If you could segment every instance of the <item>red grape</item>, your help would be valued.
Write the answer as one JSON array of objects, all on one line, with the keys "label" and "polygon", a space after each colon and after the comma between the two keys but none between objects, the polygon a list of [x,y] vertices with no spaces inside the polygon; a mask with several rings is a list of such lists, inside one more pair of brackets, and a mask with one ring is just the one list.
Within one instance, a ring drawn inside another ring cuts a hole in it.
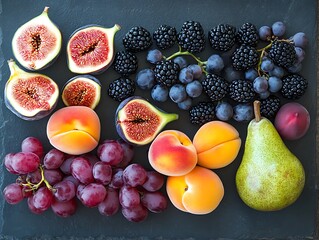
[{"label": "red grape", "polygon": [[71,175],[67,175],[69,176],[65,176],[63,179],[63,180],[67,180],[73,182],[76,187],[78,187],[79,183],[80,184],[79,180],[75,178]]},{"label": "red grape", "polygon": [[11,165],[14,171],[20,174],[25,174],[33,172],[38,169],[38,168],[40,164],[40,158],[35,154],[31,152],[21,152],[14,154],[14,155],[11,160]]},{"label": "red grape", "polygon": [[71,157],[66,158],[60,167],[60,170],[66,175],[70,175],[71,173],[71,165],[72,161],[77,157],[73,156],[69,156]]},{"label": "red grape", "polygon": [[127,186],[124,186],[120,189],[119,194],[119,201],[122,207],[127,208],[133,208],[140,204],[140,196],[138,190],[135,188]]},{"label": "red grape", "polygon": [[124,152],[121,145],[115,140],[106,140],[98,147],[97,151],[98,157],[99,157],[101,161],[105,162],[113,166],[117,165],[118,164],[122,161],[124,154]]},{"label": "red grape", "polygon": [[84,184],[88,184],[94,182],[93,174],[92,171],[92,167],[88,159],[87,159],[83,157],[77,157],[75,158],[74,158],[71,164],[71,172],[73,176],[74,177]]},{"label": "red grape", "polygon": [[36,209],[44,211],[48,209],[50,207],[53,200],[53,195],[51,191],[46,187],[41,187],[34,193],[33,198],[33,205]]},{"label": "red grape", "polygon": [[43,213],[45,210],[43,209],[39,209],[35,207],[34,202],[34,195],[32,195],[28,197],[27,200],[28,207],[32,213],[39,214]]},{"label": "red grape", "polygon": [[16,204],[23,200],[24,196],[22,188],[18,183],[11,183],[4,188],[3,193],[4,199],[10,204]]},{"label": "red grape", "polygon": [[141,203],[150,211],[155,213],[159,213],[164,211],[167,208],[168,204],[167,198],[161,192],[157,191],[158,192],[146,192],[142,195],[141,199]]},{"label": "red grape", "polygon": [[143,205],[139,204],[136,207],[132,208],[122,208],[122,213],[124,217],[128,220],[132,222],[141,222],[146,219],[148,215],[148,211]]},{"label": "red grape", "polygon": [[22,189],[23,197],[26,198],[27,198],[33,195],[33,191],[29,189],[31,188],[28,186],[23,186]]},{"label": "red grape", "polygon": [[72,198],[71,200],[63,202],[55,201],[54,200],[51,206],[53,212],[57,215],[61,217],[68,217],[74,214],[75,214],[77,208],[77,204],[75,198]]},{"label": "red grape", "polygon": [[81,193],[84,188],[86,185],[80,183],[77,187],[76,191],[76,195],[79,200],[81,199]]},{"label": "red grape", "polygon": [[126,167],[123,172],[123,177],[124,183],[132,187],[135,187],[144,184],[147,178],[147,174],[146,170],[139,164],[135,163],[133,164],[131,164]]},{"label": "red grape", "polygon": [[31,152],[37,154],[40,159],[42,158],[44,153],[43,146],[40,140],[34,137],[28,137],[24,139],[21,144],[21,151],[24,152]]},{"label": "red grape", "polygon": [[76,187],[73,182],[66,180],[65,180],[55,184],[53,187],[55,189],[54,191],[54,195],[57,200],[63,202],[69,201],[70,200],[76,196]]},{"label": "red grape", "polygon": [[35,184],[39,183],[42,179],[41,173],[39,169],[38,169],[35,171],[27,174],[27,177],[28,181],[34,184]]},{"label": "red grape", "polygon": [[120,207],[118,191],[112,188],[107,188],[107,194],[103,201],[98,205],[98,209],[101,214],[106,216],[110,216],[115,215],[118,211]]},{"label": "red grape", "polygon": [[44,169],[44,176],[47,181],[50,185],[53,185],[61,181],[62,181],[63,177],[63,173],[58,169]]},{"label": "red grape", "polygon": [[107,194],[107,192],[105,188],[102,184],[96,183],[91,183],[87,185],[80,191],[80,201],[87,207],[94,207],[101,203],[105,198]]},{"label": "red grape", "polygon": [[112,167],[108,164],[104,162],[100,161],[98,162],[96,162],[93,167],[93,176],[96,181],[102,184],[106,185],[110,183],[112,178]]},{"label": "red grape", "polygon": [[65,154],[59,150],[57,149],[51,149],[50,151],[46,153],[43,160],[43,165],[44,163],[45,168],[50,169],[56,169],[60,167],[64,161],[65,157]]},{"label": "red grape", "polygon": [[99,159],[95,154],[91,153],[86,153],[79,156],[82,157],[83,157],[87,159],[91,163],[92,167],[95,163],[100,161]]},{"label": "red grape", "polygon": [[154,192],[159,190],[164,184],[165,179],[163,175],[156,171],[147,171],[147,179],[142,186],[143,186],[144,189],[150,192]]},{"label": "red grape", "polygon": [[14,153],[9,153],[5,156],[4,160],[4,164],[7,170],[12,174],[20,174],[16,172],[12,167],[12,159],[14,155]]},{"label": "red grape", "polygon": [[113,174],[112,179],[109,185],[111,187],[115,189],[119,189],[120,188],[124,185],[123,178],[123,170],[120,168],[115,168],[117,169],[113,169]]},{"label": "red grape", "polygon": [[121,146],[123,150],[123,157],[122,161],[118,164],[115,166],[119,167],[124,168],[133,160],[134,154],[134,149],[133,145],[130,144],[121,139],[116,140],[118,141]]}]

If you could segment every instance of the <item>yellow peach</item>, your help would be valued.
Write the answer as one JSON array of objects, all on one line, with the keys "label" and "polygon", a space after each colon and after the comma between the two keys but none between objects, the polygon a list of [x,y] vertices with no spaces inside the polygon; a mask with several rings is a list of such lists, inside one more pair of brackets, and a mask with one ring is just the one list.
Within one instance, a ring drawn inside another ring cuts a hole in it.
[{"label": "yellow peach", "polygon": [[82,106],[68,106],[60,109],[54,113],[52,115],[48,121],[47,126],[47,135],[52,146],[66,153],[74,155],[78,155],[86,153],[92,151],[98,144],[100,136],[100,121],[98,116],[95,111],[88,107]]},{"label": "yellow peach", "polygon": [[221,168],[226,166],[233,162],[237,156],[241,146],[241,140],[238,132],[233,126],[228,123],[220,121],[212,121],[205,124],[199,128],[195,135],[193,139],[193,145],[195,146],[198,156],[198,165],[208,168],[213,169]]},{"label": "yellow peach", "polygon": [[216,173],[209,169],[198,166],[196,166],[192,171],[185,175],[181,176],[171,176],[167,178],[166,188],[168,196],[173,205],[178,209],[182,211],[194,214],[200,215],[207,214],[211,212],[217,208],[223,198],[224,194],[224,188],[222,182]]},{"label": "yellow peach", "polygon": [[148,153],[148,157],[150,165],[158,172],[167,176],[178,176],[183,175],[189,172],[196,166],[197,162],[197,155],[196,150],[188,136],[182,132],[175,130],[165,130],[158,135],[153,141],[150,146]]}]

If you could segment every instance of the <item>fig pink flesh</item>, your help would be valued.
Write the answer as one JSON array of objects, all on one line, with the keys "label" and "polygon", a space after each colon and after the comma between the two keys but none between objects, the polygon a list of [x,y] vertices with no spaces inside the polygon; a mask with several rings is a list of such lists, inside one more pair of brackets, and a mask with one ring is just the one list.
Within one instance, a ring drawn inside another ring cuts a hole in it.
[{"label": "fig pink flesh", "polygon": [[93,29],[95,30],[89,30],[80,32],[75,36],[73,38],[70,44],[71,54],[73,60],[78,66],[87,65],[88,61],[92,66],[98,65],[102,62],[105,62],[108,58],[108,54],[104,53],[109,51],[109,46],[108,39],[107,35],[103,32],[99,30]]},{"label": "fig pink flesh", "polygon": [[[18,52],[22,53],[22,57],[24,61],[28,61],[33,62],[33,61],[45,59],[48,54],[54,50],[57,40],[56,35],[49,31],[47,27],[43,25],[38,25],[36,26],[31,26],[23,31],[21,35],[18,39]],[[46,41],[42,41],[43,38]]]},{"label": "fig pink flesh", "polygon": [[19,104],[28,110],[32,110],[35,108],[44,109],[49,110],[51,107],[48,102],[56,90],[49,80],[40,76],[36,76],[38,77],[28,78],[27,82],[23,79],[18,79],[13,87],[13,96]]}]

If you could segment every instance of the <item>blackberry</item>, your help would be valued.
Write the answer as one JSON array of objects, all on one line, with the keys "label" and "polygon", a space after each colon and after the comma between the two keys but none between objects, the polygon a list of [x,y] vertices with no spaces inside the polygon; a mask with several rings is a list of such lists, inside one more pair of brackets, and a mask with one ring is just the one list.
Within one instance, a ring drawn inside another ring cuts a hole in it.
[{"label": "blackberry", "polygon": [[135,83],[131,79],[123,77],[119,77],[121,78],[117,79],[110,83],[108,90],[108,95],[113,99],[120,102],[121,101],[129,97],[134,95],[135,89]]},{"label": "blackberry", "polygon": [[152,44],[152,37],[149,31],[144,28],[140,26],[135,26],[129,30],[123,38],[123,44],[126,50],[128,51],[135,52],[139,52],[148,49]]},{"label": "blackberry", "polygon": [[282,96],[288,99],[299,99],[305,92],[308,86],[308,84],[307,80],[302,77],[301,75],[296,74],[292,74],[282,78],[282,84],[281,92]]},{"label": "blackberry", "polygon": [[240,103],[250,102],[254,99],[255,95],[255,91],[254,91],[252,82],[251,82],[247,80],[246,80],[239,79],[231,81],[231,82],[229,86],[229,97],[233,100]]},{"label": "blackberry", "polygon": [[236,48],[232,55],[232,65],[235,70],[247,70],[254,67],[258,64],[259,58],[258,52],[257,51],[255,47],[244,45],[239,46],[241,47]]},{"label": "blackberry", "polygon": [[123,75],[127,75],[130,74],[135,73],[138,67],[138,63],[137,56],[133,53],[126,51],[119,51],[121,52],[117,52],[114,59],[113,67],[116,72]]},{"label": "blackberry", "polygon": [[158,29],[155,30],[153,34],[153,38],[157,46],[162,49],[166,49],[171,47],[176,43],[177,39],[177,32],[175,27],[173,27],[165,25],[161,25]]},{"label": "blackberry", "polygon": [[267,118],[274,118],[281,106],[280,98],[274,95],[270,95],[268,98],[260,100],[260,111],[261,115]]},{"label": "blackberry", "polygon": [[177,40],[180,47],[192,53],[198,53],[203,51],[205,47],[205,34],[203,28],[199,22],[193,21],[187,21],[183,23],[181,30],[178,34]]},{"label": "blackberry", "polygon": [[236,28],[233,26],[226,24],[219,24],[219,25],[210,30],[208,34],[208,39],[210,44],[213,49],[222,51],[226,51],[230,50],[233,46],[235,42],[236,36]]},{"label": "blackberry", "polygon": [[179,65],[172,60],[165,60],[158,63],[157,63],[154,69],[155,78],[157,82],[161,83],[168,87],[170,87],[176,83],[177,83],[179,75],[179,71],[180,69]]},{"label": "blackberry", "polygon": [[215,74],[207,74],[206,78],[202,80],[201,84],[202,82],[203,89],[210,98],[212,101],[216,101],[220,100],[226,96],[228,89],[228,82],[223,78]]},{"label": "blackberry", "polygon": [[297,58],[294,45],[292,43],[285,41],[274,41],[271,46],[271,47],[268,52],[268,57],[272,59],[276,65],[287,68],[292,67],[295,62]]},{"label": "blackberry", "polygon": [[258,42],[259,37],[257,28],[256,27],[256,26],[250,23],[244,23],[238,30],[237,37],[237,41],[241,44],[243,44],[252,46],[256,46]]},{"label": "blackberry", "polygon": [[190,122],[193,124],[203,125],[204,124],[215,119],[215,108],[213,103],[211,102],[201,102],[191,108],[189,112],[190,116]]}]

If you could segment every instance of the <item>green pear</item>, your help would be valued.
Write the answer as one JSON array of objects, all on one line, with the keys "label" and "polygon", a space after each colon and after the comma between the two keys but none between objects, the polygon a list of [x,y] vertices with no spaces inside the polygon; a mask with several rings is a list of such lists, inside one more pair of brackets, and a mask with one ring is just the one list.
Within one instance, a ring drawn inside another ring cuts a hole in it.
[{"label": "green pear", "polygon": [[251,208],[262,211],[274,211],[282,209],[294,203],[300,195],[304,187],[305,181],[305,174],[303,166],[299,160],[287,147],[282,140],[279,134],[271,121],[260,116],[260,102],[255,100],[254,104],[255,118],[249,124],[247,130],[247,136],[242,161],[236,173],[236,185],[240,198]]}]

